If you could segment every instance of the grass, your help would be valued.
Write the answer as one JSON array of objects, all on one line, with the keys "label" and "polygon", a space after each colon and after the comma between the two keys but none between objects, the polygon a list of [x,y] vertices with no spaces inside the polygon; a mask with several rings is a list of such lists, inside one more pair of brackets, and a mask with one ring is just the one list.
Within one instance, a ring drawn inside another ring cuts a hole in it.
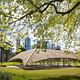
[{"label": "grass", "polygon": [[[2,65],[10,66],[19,64],[19,62],[3,62]],[[1,64],[0,63],[0,65],[1,65]]]},{"label": "grass", "polygon": [[4,68],[0,68],[0,72],[8,72],[12,74],[13,78],[13,80],[80,80],[80,68],[67,68],[53,69],[39,70],[30,70],[16,69]]},{"label": "grass", "polygon": [[[2,64],[8,66],[13,65],[17,65],[21,63],[18,62],[3,62]],[[76,66],[80,66],[80,62],[78,62],[77,64],[70,63],[75,66],[76,65]],[[62,64],[62,62],[59,63]],[[1,61],[0,64],[1,65]]]},{"label": "grass", "polygon": [[[9,68],[3,67],[5,68],[0,68],[0,72],[7,72],[11,74],[13,78],[13,80],[80,80],[80,68],[57,68],[42,70],[30,70],[16,69]],[[3,65],[8,65],[6,66],[19,64],[18,62],[4,62]]]}]

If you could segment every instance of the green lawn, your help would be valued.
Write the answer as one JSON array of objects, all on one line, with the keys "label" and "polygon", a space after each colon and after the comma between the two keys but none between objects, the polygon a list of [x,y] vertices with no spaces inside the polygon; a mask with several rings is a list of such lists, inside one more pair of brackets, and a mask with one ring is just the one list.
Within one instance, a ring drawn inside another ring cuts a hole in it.
[{"label": "green lawn", "polygon": [[[2,65],[9,66],[20,64],[19,62],[3,62]],[[0,65],[1,67],[1,62]]]},{"label": "green lawn", "polygon": [[16,69],[4,68],[0,68],[0,72],[8,72],[12,74],[13,78],[13,80],[80,80],[80,68],[65,68],[57,69],[53,69],[39,70],[30,70]]}]

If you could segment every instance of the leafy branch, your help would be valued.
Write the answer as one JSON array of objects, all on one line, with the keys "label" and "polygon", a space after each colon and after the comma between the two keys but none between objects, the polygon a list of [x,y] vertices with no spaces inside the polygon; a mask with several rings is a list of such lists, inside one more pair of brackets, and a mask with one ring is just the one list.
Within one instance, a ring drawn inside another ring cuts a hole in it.
[{"label": "leafy branch", "polygon": [[54,2],[62,2],[64,0],[53,0],[43,4],[40,6],[39,7],[35,5],[32,1],[33,0],[26,0],[28,1],[37,9],[33,10],[32,10],[27,13],[21,17],[14,21],[8,24],[10,24],[14,23],[26,17],[31,15],[36,12],[40,12],[41,14],[45,11],[47,10],[47,9],[50,5],[54,7],[55,8],[55,12],[58,14],[64,15],[67,14],[71,13],[74,9],[80,5],[80,1],[75,4],[72,8],[64,12],[60,12],[57,10],[57,6],[55,6]]}]

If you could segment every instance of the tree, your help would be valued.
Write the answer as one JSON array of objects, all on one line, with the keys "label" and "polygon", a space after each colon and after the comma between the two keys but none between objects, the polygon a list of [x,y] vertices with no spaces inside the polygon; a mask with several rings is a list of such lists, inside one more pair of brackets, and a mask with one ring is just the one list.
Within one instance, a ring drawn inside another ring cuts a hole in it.
[{"label": "tree", "polygon": [[[53,40],[53,42],[56,41],[57,43],[60,39],[60,37],[64,31],[67,33],[67,40],[65,39],[63,40],[65,44],[69,47],[70,47],[70,42],[71,44],[74,39],[75,39],[74,35],[77,29],[79,29],[78,24],[79,26],[80,16],[80,1],[78,0],[15,0],[17,1],[13,0],[4,0],[6,1],[0,0],[4,3],[1,3],[1,12],[0,14],[3,15],[4,19],[6,18],[7,22],[6,24],[5,22],[5,25],[7,24],[8,29],[11,25],[15,26],[12,28],[18,27],[14,25],[16,24],[19,25],[17,31],[18,32],[21,34],[23,34],[24,29],[25,31],[26,25],[29,28],[33,29],[34,35],[36,32],[36,35],[35,36],[40,38],[41,40],[46,39],[48,38]],[[7,7],[8,13],[5,12],[5,7],[3,7],[3,5],[6,6],[6,4],[10,4],[9,5],[9,6],[7,5]],[[1,24],[2,26],[4,21],[2,17],[2,19]],[[53,33],[49,30],[54,30],[55,29],[54,33]],[[23,27],[21,28],[20,26],[22,23]],[[62,32],[60,34],[59,30],[60,32],[62,28]],[[56,25],[57,26],[58,26],[57,29],[56,31]],[[55,39],[56,40],[52,39],[53,38],[56,37]],[[63,27],[59,26],[60,25],[64,26]],[[24,32],[24,36],[25,34],[27,32]],[[13,3],[13,7],[12,5]],[[5,16],[6,15],[8,16]],[[58,33],[57,31],[58,30]],[[57,32],[57,35],[56,33]]]},{"label": "tree", "polygon": [[15,53],[17,54],[24,51],[26,50],[20,45],[18,45],[18,46]]},{"label": "tree", "polygon": [[3,45],[2,47],[0,44],[0,50],[1,50],[0,55],[1,67],[2,65],[3,60],[4,61],[8,61],[9,58],[7,58],[11,55],[12,51],[11,52],[12,48],[12,45],[7,42],[2,43]]},{"label": "tree", "polygon": [[6,35],[6,31],[4,27],[3,29],[1,26],[0,31],[0,55],[1,67],[2,65],[4,55],[6,55],[6,60],[7,62],[9,52],[11,52],[12,45],[11,44]]},{"label": "tree", "polygon": [[4,48],[3,53],[5,56],[5,61],[8,61],[10,56],[13,56],[11,55],[12,53],[12,49],[13,45],[9,42],[4,42],[7,44],[3,46],[5,47],[2,48]]}]

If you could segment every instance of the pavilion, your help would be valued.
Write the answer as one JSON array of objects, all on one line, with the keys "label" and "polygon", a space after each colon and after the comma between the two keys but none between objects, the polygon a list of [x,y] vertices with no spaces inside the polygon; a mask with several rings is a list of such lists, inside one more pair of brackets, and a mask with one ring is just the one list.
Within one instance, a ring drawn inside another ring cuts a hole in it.
[{"label": "pavilion", "polygon": [[76,65],[79,60],[80,62],[80,59],[75,53],[71,52],[67,54],[63,51],[61,50],[49,50],[47,49],[46,51],[41,49],[34,49],[26,51],[25,51],[18,54],[9,60],[10,61],[14,61],[21,62],[21,64],[25,65],[23,66],[29,65],[27,66],[34,65],[41,66],[39,65],[44,66],[72,66]]}]

